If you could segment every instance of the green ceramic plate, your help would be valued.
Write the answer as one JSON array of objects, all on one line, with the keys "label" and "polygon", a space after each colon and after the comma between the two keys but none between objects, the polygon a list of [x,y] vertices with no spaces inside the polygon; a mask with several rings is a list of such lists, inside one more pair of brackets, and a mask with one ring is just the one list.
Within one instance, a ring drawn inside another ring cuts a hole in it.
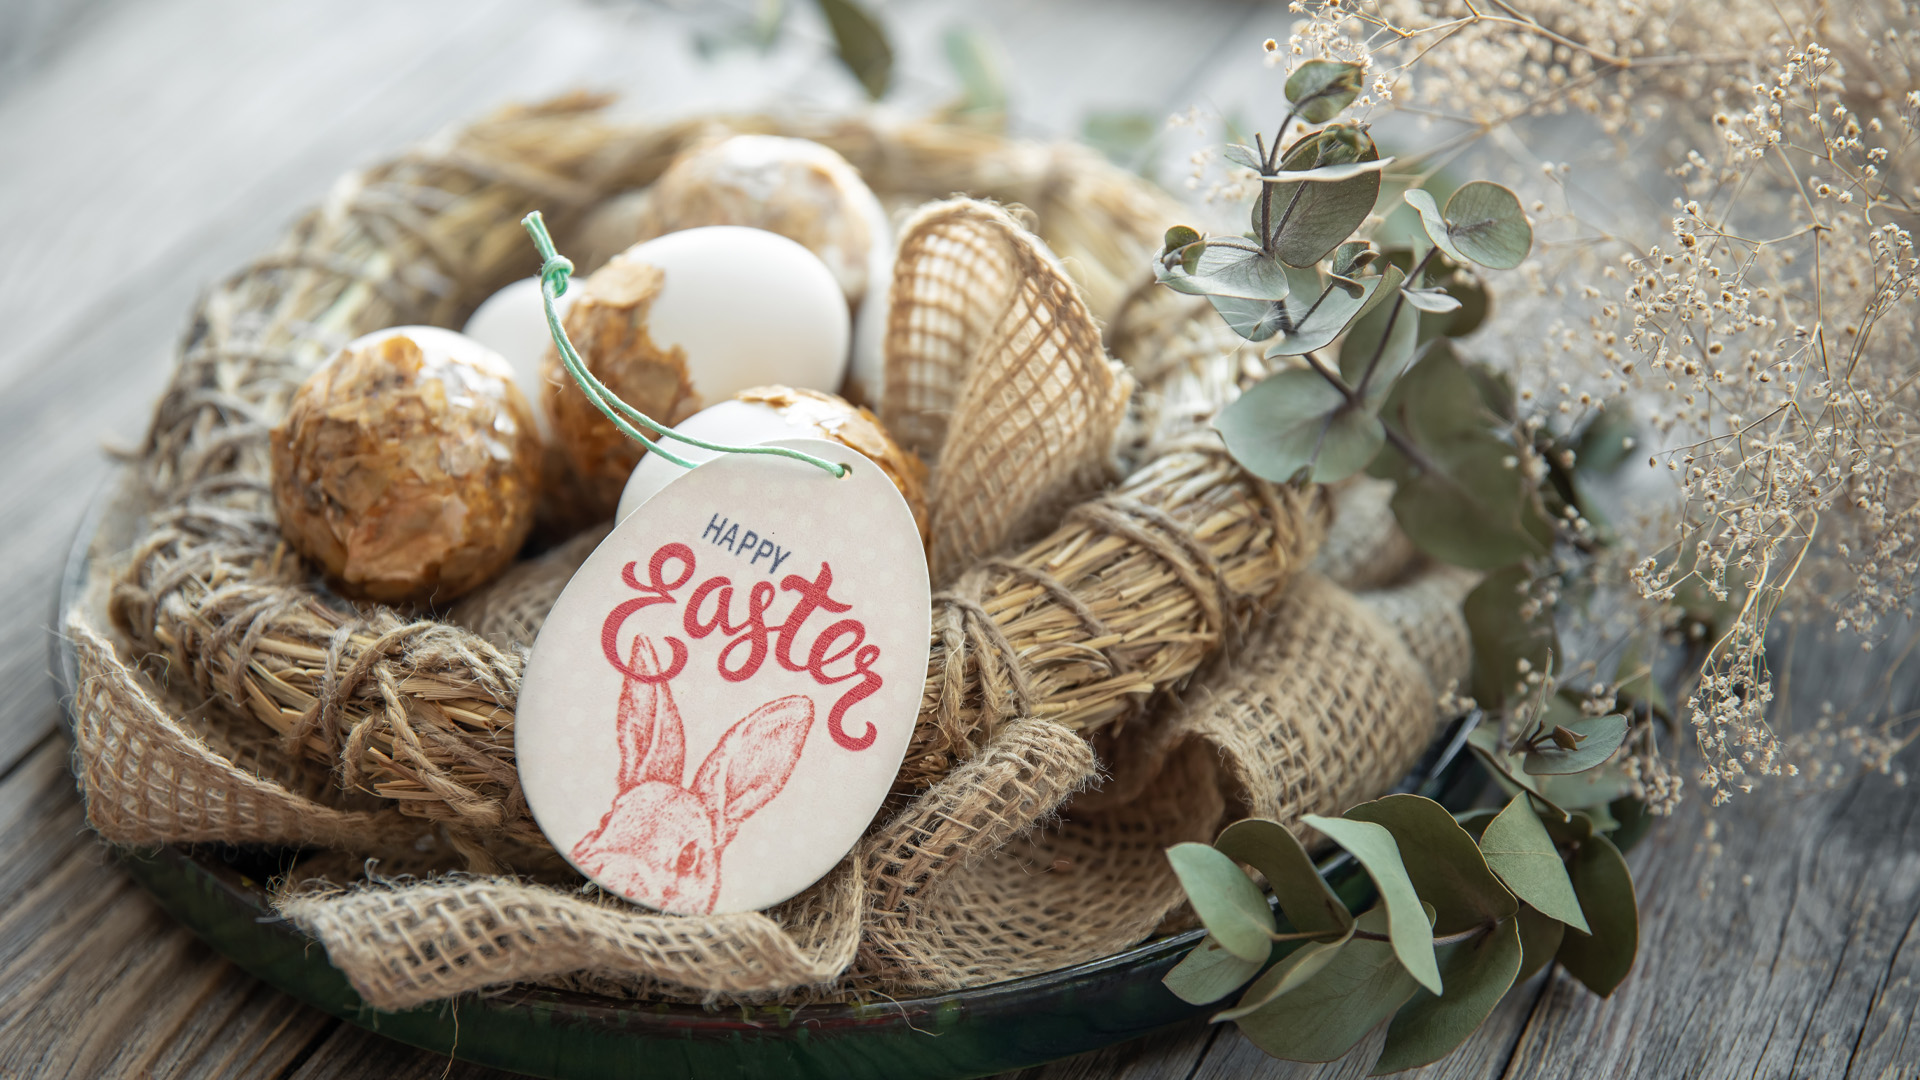
[{"label": "green ceramic plate", "polygon": [[[174,916],[219,952],[264,981],[328,1013],[397,1040],[475,1063],[551,1078],[651,1077],[950,1078],[979,1076],[1054,1060],[1142,1036],[1211,1011],[1186,1004],[1163,988],[1160,979],[1203,935],[1198,931],[1167,937],[1101,960],[1046,974],[944,995],[875,1003],[720,1009],[630,1002],[556,990],[517,989],[400,1012],[383,1012],[366,1006],[316,942],[273,914],[264,884],[292,861],[293,852],[198,845],[121,853],[122,865]],[[1485,781],[1463,749],[1464,730],[1438,741],[1402,786],[1457,808],[1468,806]],[[80,531],[59,590],[56,627],[83,593],[90,551],[102,529],[119,530],[112,498],[118,484],[97,499]],[[1356,908],[1371,900],[1371,882],[1342,858],[1321,867],[1343,899]],[[70,647],[56,635],[54,666],[63,701],[70,700],[76,662]],[[109,551],[115,536],[100,536]]]}]

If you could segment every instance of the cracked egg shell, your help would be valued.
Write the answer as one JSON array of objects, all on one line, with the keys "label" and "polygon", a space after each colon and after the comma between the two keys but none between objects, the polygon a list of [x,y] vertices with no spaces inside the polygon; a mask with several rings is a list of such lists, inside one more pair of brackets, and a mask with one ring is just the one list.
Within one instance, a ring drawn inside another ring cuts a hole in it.
[{"label": "cracked egg shell", "polygon": [[[618,397],[657,422],[671,426],[694,414],[706,403],[725,400],[746,389],[774,382],[824,391],[838,388],[846,369],[850,326],[848,310],[832,277],[821,261],[794,241],[764,230],[716,225],[677,232],[633,246],[575,285],[580,293],[564,322],[567,333],[591,373]],[[543,387],[555,437],[588,490],[587,516],[600,519],[612,513],[644,448],[620,432],[566,373],[556,352],[548,351]]]},{"label": "cracked egg shell", "polygon": [[[677,432],[710,442],[739,446],[751,446],[793,437],[816,437],[839,442],[873,461],[905,498],[925,545],[928,527],[925,485],[928,467],[915,455],[897,444],[869,411],[832,394],[783,386],[756,387],[700,412],[674,427]],[[615,521],[623,520],[686,470],[663,458],[647,454],[634,469],[619,503]],[[721,455],[716,452],[669,441],[674,453],[697,465]]]},{"label": "cracked egg shell", "polygon": [[271,431],[272,491],[283,534],[293,548],[322,567],[337,590],[351,597],[389,603],[443,602],[490,580],[514,558],[532,526],[541,454],[533,413],[505,360],[470,338],[442,328],[411,326],[378,331],[355,340],[315,371],[296,392],[282,421]]}]

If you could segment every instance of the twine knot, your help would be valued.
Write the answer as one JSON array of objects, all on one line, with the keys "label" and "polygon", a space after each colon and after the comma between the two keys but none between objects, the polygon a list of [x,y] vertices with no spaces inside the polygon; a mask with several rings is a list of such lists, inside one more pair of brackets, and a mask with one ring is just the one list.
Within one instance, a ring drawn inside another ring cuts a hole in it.
[{"label": "twine knot", "polygon": [[574,264],[564,256],[548,253],[539,273],[539,277],[545,285],[551,288],[553,296],[557,298],[565,294],[570,277],[574,271]]}]

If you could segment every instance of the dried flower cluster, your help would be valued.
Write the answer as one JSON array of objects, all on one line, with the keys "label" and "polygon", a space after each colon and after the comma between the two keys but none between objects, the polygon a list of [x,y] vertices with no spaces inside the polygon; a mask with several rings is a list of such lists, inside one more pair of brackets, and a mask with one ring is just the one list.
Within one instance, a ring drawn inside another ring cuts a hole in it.
[{"label": "dried flower cluster", "polygon": [[[1920,5],[1909,3],[1515,0],[1308,0],[1285,45],[1267,43],[1269,64],[1330,57],[1367,66],[1369,120],[1413,144],[1396,167],[1417,183],[1469,153],[1478,172],[1501,168],[1530,201],[1546,254],[1494,287],[1506,310],[1468,348],[1511,363],[1527,434],[1567,434],[1602,410],[1631,413],[1642,432],[1639,459],[1669,480],[1670,508],[1615,521],[1612,551],[1593,553],[1594,523],[1570,514],[1534,594],[1543,601],[1578,582],[1614,591],[1624,631],[1691,673],[1679,719],[1693,727],[1702,758],[1696,775],[1716,803],[1772,774],[1852,772],[1838,757],[1887,773],[1907,737],[1885,723],[1834,721],[1783,739],[1768,724],[1774,689],[1766,652],[1775,623],[1820,621],[1869,645],[1910,610],[1920,555],[1920,318],[1912,228],[1920,197]],[[1625,770],[1656,808],[1671,807],[1680,787],[1646,730]],[[1605,151],[1606,176],[1550,159],[1567,146],[1566,123]],[[1611,680],[1595,679],[1606,697],[1639,676],[1621,668]],[[1585,685],[1596,666],[1576,653],[1566,665]]]}]

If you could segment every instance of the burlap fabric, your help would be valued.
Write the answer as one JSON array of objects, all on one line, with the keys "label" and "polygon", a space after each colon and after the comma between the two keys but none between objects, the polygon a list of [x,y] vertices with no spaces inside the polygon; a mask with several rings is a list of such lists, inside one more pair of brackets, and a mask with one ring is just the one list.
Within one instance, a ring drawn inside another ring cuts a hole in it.
[{"label": "burlap fabric", "polygon": [[883,422],[901,443],[933,461],[929,498],[932,538],[928,554],[935,585],[1056,520],[1063,509],[1110,479],[1115,438],[1126,411],[1130,380],[1111,362],[1081,294],[1034,235],[997,206],[965,198],[927,205],[902,226],[889,308]]},{"label": "burlap fabric", "polygon": [[[512,769],[512,713],[525,644],[592,539],[584,536],[520,567],[446,617],[348,605],[317,590],[314,575],[280,541],[266,493],[266,431],[305,372],[351,336],[397,322],[450,323],[530,263],[516,220],[538,206],[562,228],[611,196],[644,184],[707,125],[628,129],[600,120],[590,99],[509,111],[343,183],[272,255],[216,288],[200,307],[133,481],[134,527],[94,562],[103,598],[69,617],[80,664],[76,761],[94,827],[117,844],[204,841],[330,848],[353,857],[390,853],[414,878],[341,880],[355,859],[323,858],[331,883],[283,882],[281,911],[316,937],[371,1004],[392,1009],[513,981],[563,980],[682,998],[894,993],[977,984],[1093,958],[1148,936],[1180,903],[1160,848],[1211,834],[1234,808],[1333,809],[1395,778],[1430,732],[1433,688],[1400,634],[1335,585],[1297,577],[1321,542],[1330,504],[1320,491],[1277,490],[1240,472],[1199,422],[1237,387],[1240,358],[1205,348],[1155,374],[1126,445],[1134,470],[1109,491],[1071,501],[1107,469],[1125,393],[1087,329],[1187,316],[1131,285],[1171,211],[1146,187],[1080,151],[1040,149],[954,129],[733,124],[819,138],[847,154],[887,196],[919,199],[960,188],[1032,206],[1041,235],[1080,276],[1064,278],[1012,216],[986,203],[948,203],[953,219],[984,227],[1047,286],[988,295],[956,384],[960,407],[937,450],[973,428],[965,409],[1005,407],[1004,391],[967,397],[980,371],[1033,380],[1028,364],[1067,365],[1096,419],[1032,478],[1032,506],[1055,505],[1052,527],[1014,511],[978,551],[937,599],[926,689],[911,756],[887,812],[840,868],[809,892],[762,914],[691,918],[656,915],[584,890],[532,827]],[[1428,632],[1423,598],[1396,609],[1407,634]],[[1036,528],[1046,535],[1010,550],[1005,540]]]}]

